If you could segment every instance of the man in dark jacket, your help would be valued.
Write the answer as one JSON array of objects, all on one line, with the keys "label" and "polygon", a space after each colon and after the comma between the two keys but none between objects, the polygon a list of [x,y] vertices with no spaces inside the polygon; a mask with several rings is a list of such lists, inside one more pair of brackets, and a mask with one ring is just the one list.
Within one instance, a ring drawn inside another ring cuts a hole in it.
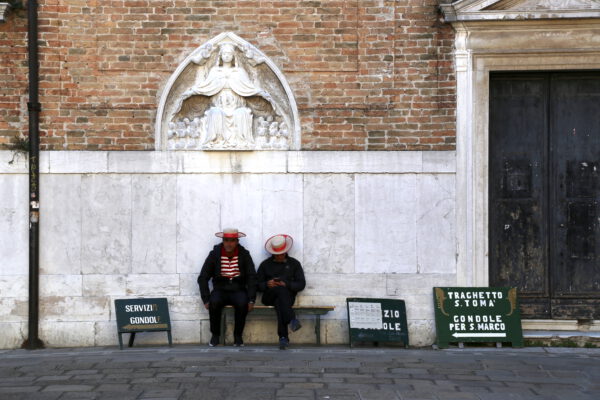
[{"label": "man in dark jacket", "polygon": [[297,293],[303,290],[306,284],[303,270],[299,261],[287,255],[293,244],[293,239],[288,235],[282,234],[274,236],[267,240],[264,248],[273,255],[262,262],[258,270],[258,290],[263,292],[262,301],[265,305],[271,305],[275,307],[278,324],[279,347],[283,350],[289,346],[288,323],[292,331],[300,330],[301,326],[292,308]]},{"label": "man in dark jacket", "polygon": [[[232,305],[235,310],[234,345],[239,347],[244,345],[242,337],[247,313],[253,309],[256,296],[256,273],[254,264],[248,251],[239,244],[239,238],[247,236],[236,229],[224,229],[223,232],[219,232],[214,235],[223,239],[222,243],[214,246],[205,261],[197,281],[200,288],[201,297],[205,307],[209,311],[211,338],[209,343],[211,347],[219,344],[221,315],[225,305]],[[209,289],[209,280],[212,280],[213,290]]]}]

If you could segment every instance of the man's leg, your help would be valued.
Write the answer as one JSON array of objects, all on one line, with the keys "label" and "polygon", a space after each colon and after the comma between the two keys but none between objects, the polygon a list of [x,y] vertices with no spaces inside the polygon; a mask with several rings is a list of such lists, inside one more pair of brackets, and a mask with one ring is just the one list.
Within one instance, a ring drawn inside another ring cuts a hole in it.
[{"label": "man's leg", "polygon": [[213,336],[219,337],[221,333],[220,328],[221,316],[223,308],[225,305],[225,300],[224,292],[217,290],[212,290],[209,301],[209,310],[210,326],[210,330]]},{"label": "man's leg", "polygon": [[247,314],[248,314],[248,303],[249,301],[247,293],[244,291],[229,292],[229,303],[234,307],[235,313],[235,317],[234,336],[241,337],[243,333],[244,328]]},{"label": "man's leg", "polygon": [[278,323],[278,334],[279,338],[288,338],[288,325],[291,320],[295,319],[295,314],[292,308],[294,298],[289,290],[284,287],[277,287],[269,289],[274,295],[274,305],[276,310]]}]

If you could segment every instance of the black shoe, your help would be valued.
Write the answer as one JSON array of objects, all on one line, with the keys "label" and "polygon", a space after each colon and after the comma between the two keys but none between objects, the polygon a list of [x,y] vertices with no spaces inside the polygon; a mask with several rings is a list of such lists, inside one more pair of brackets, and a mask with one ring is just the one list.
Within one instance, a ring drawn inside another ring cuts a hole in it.
[{"label": "black shoe", "polygon": [[234,339],[234,346],[237,347],[244,347],[244,343],[242,337],[243,336],[235,336]]},{"label": "black shoe", "polygon": [[294,332],[300,329],[302,326],[299,320],[295,319],[293,319],[290,323],[290,328],[292,332]]},{"label": "black shoe", "polygon": [[289,345],[289,341],[287,338],[283,337],[282,336],[279,340],[279,349],[281,350],[285,350]]},{"label": "black shoe", "polygon": [[210,347],[214,347],[218,345],[220,341],[219,338],[220,337],[216,335],[212,335],[212,336],[210,340],[209,345]]}]

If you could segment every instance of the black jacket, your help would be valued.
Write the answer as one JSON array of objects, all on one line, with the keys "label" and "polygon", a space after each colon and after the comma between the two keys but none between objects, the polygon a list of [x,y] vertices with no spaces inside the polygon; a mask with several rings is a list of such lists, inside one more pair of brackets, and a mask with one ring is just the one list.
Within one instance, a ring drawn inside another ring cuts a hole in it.
[{"label": "black jacket", "polygon": [[242,246],[238,244],[238,264],[240,272],[240,276],[232,279],[221,277],[221,253],[222,243],[215,246],[210,252],[205,261],[197,281],[199,285],[202,300],[204,304],[208,303],[210,296],[209,282],[212,278],[213,288],[228,291],[245,290],[247,291],[250,302],[254,302],[256,298],[256,274],[255,267],[249,252]]},{"label": "black jacket", "polygon": [[299,261],[294,258],[287,256],[286,261],[282,263],[274,261],[273,257],[271,256],[260,264],[257,275],[258,275],[258,290],[262,292],[267,291],[267,281],[268,281],[274,278],[279,278],[285,283],[287,288],[295,294],[304,289],[306,284],[303,270]]}]

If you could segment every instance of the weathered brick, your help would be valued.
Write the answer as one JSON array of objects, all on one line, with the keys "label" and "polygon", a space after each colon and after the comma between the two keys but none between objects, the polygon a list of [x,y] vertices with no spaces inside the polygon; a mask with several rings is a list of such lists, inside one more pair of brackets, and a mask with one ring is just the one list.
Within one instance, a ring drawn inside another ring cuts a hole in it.
[{"label": "weathered brick", "polygon": [[[455,82],[452,50],[454,35],[451,27],[438,21],[438,0],[405,0],[397,1],[345,0],[211,1],[180,0],[167,4],[153,0],[104,1],[91,6],[89,2],[77,1],[61,4],[39,1],[40,59],[41,143],[43,149],[130,150],[151,150],[154,145],[154,120],[160,91],[183,57],[220,32],[230,30],[257,46],[277,64],[288,78],[297,102],[302,122],[302,148],[328,150],[447,150],[455,147]],[[0,30],[0,148],[10,147],[19,135],[27,135],[27,26],[25,10],[12,10]]]}]

